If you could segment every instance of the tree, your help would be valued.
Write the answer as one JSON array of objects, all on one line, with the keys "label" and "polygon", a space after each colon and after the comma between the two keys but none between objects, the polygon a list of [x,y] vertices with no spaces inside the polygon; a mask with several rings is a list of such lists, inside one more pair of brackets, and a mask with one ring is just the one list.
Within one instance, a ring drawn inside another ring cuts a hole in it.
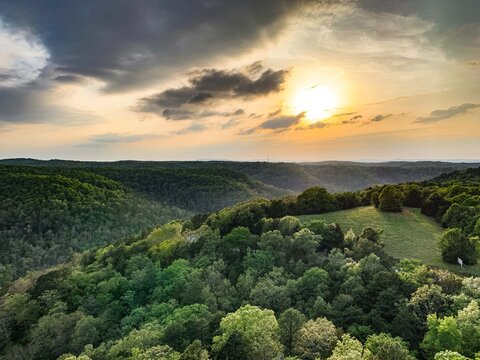
[{"label": "tree", "polygon": [[212,347],[212,351],[219,355],[219,358],[226,359],[239,359],[237,351],[244,352],[242,359],[249,360],[259,359],[263,360],[274,359],[280,355],[282,351],[282,346],[279,340],[279,326],[272,310],[263,310],[258,307],[250,305],[245,305],[237,310],[236,312],[227,314],[221,321],[220,326],[220,335],[214,337]]},{"label": "tree", "polygon": [[371,352],[367,349],[364,348],[361,342],[352,337],[348,334],[343,335],[341,340],[338,341],[333,351],[332,356],[329,357],[328,360],[370,360],[372,356]]},{"label": "tree", "polygon": [[132,357],[129,358],[132,360],[159,360],[157,359],[166,360],[180,360],[180,354],[171,348],[167,345],[162,345],[160,346],[156,346],[149,348],[145,350],[141,350],[136,348],[132,350]]},{"label": "tree", "polygon": [[380,191],[377,187],[376,189],[372,190],[370,200],[371,198],[371,203],[373,204],[375,208],[378,208],[379,206],[379,199]]},{"label": "tree", "polygon": [[407,185],[407,186],[404,192],[403,201],[403,205],[406,206],[410,207],[419,208],[422,206],[423,199],[422,194],[422,189],[419,185],[415,184],[410,184],[412,185]]},{"label": "tree", "polygon": [[210,358],[208,354],[208,351],[203,348],[202,343],[198,340],[196,340],[190,344],[185,350],[180,357],[180,360],[209,360]]},{"label": "tree", "polygon": [[428,332],[426,333],[421,345],[421,348],[432,357],[436,353],[444,350],[461,351],[461,332],[459,329],[458,324],[455,318],[450,316],[440,319],[438,318],[436,314],[430,314],[427,319]]},{"label": "tree", "polygon": [[448,351],[443,351],[436,354],[435,355],[434,360],[470,360],[470,359],[462,355],[457,352],[446,350]]},{"label": "tree", "polygon": [[339,225],[335,223],[331,223],[329,224],[324,221],[320,220],[312,220],[303,225],[303,227],[311,231],[322,238],[320,245],[320,249],[329,249],[337,248],[342,249],[344,244],[344,235]]},{"label": "tree", "polygon": [[280,337],[285,349],[286,354],[288,355],[292,354],[294,341],[299,331],[303,325],[307,320],[306,316],[299,311],[293,308],[289,308],[283,312],[280,316],[278,321],[280,328]]},{"label": "tree", "polygon": [[402,196],[399,190],[395,186],[389,185],[384,187],[379,196],[379,209],[383,211],[390,212],[402,212]]},{"label": "tree", "polygon": [[311,360],[318,358],[323,359],[331,355],[338,339],[337,330],[332,322],[331,322],[325,318],[318,318],[315,320],[310,320],[304,324],[298,333],[294,342],[294,352],[299,355],[302,359]]},{"label": "tree", "polygon": [[287,235],[292,235],[300,229],[300,222],[298,218],[291,216],[286,216],[282,218],[281,218],[278,225],[278,228],[282,235],[286,236]]},{"label": "tree", "polygon": [[397,337],[393,338],[390,334],[380,333],[382,334],[369,336],[365,344],[365,348],[369,350],[372,354],[372,360],[415,360],[415,358],[410,355],[407,345],[401,338]]},{"label": "tree", "polygon": [[166,318],[164,322],[165,324],[163,340],[170,346],[179,351],[185,349],[188,344],[196,339],[204,341],[210,339],[209,328],[212,315],[208,310],[207,306],[203,304],[193,304],[175,310],[172,315]]},{"label": "tree", "polygon": [[439,244],[442,253],[442,257],[445,261],[449,263],[456,264],[459,257],[463,262],[468,265],[472,265],[477,263],[477,252],[475,244],[462,233],[461,229],[453,228],[454,229],[449,229],[441,236]]},{"label": "tree", "polygon": [[429,315],[427,322],[428,330],[421,345],[422,349],[431,356],[438,352],[448,350],[455,351],[466,356],[472,356],[480,350],[480,310],[477,301],[473,301],[467,306],[458,312],[458,316],[447,316],[443,318],[439,318],[436,314]]},{"label": "tree", "polygon": [[306,190],[297,196],[297,209],[300,214],[313,214],[326,212],[336,210],[336,205],[334,197],[328,193],[326,189],[319,187],[313,187]]}]

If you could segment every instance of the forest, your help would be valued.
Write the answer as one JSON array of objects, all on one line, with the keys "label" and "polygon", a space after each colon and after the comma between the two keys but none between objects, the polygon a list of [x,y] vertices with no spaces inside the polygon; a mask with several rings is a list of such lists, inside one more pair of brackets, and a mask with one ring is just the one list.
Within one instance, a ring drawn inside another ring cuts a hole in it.
[{"label": "forest", "polygon": [[39,269],[65,261],[72,253],[104,245],[124,237],[133,235],[174,219],[183,219],[194,213],[210,212],[257,196],[272,197],[288,193],[229,170],[195,169],[137,169],[105,168],[97,169],[65,167],[41,167],[10,165],[0,165],[0,287],[9,280],[24,274],[28,270]]},{"label": "forest", "polygon": [[32,273],[11,283],[0,299],[0,354],[5,359],[107,360],[112,359],[307,359],[369,359],[376,360],[405,359],[466,360],[480,357],[480,278],[463,276],[451,271],[429,267],[415,260],[391,258],[384,250],[381,230],[367,227],[358,233],[317,219],[302,224],[296,216],[322,213],[372,204],[382,211],[399,212],[404,206],[420,208],[422,213],[433,218],[447,229],[438,243],[445,261],[452,262],[461,257],[467,265],[477,263],[480,228],[480,181],[477,171],[463,170],[425,182],[375,186],[361,191],[332,194],[319,187],[310,188],[300,194],[271,199],[254,199],[205,215],[195,215],[188,220],[173,221],[142,234],[134,235],[107,246],[77,254],[69,261],[47,270]]},{"label": "forest", "polygon": [[102,168],[131,169],[158,169],[168,170],[179,169],[187,169],[191,171],[197,169],[208,169],[218,171],[230,170],[236,173],[243,174],[254,180],[288,191],[300,192],[314,186],[321,186],[332,192],[358,191],[377,184],[395,184],[399,183],[425,181],[445,173],[472,168],[478,168],[480,163],[467,163],[431,161],[420,161],[414,162],[396,161],[372,163],[343,161],[331,161],[299,163],[255,161],[249,162],[221,161],[124,161],[108,162],[57,160],[49,160],[21,159],[0,159],[0,164],[7,164],[50,167],[67,167],[97,169]]}]

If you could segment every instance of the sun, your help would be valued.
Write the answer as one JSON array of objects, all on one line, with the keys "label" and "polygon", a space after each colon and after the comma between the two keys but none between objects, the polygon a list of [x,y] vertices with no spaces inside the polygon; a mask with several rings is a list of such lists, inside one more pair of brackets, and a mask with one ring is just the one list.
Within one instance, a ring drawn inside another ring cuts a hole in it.
[{"label": "sun", "polygon": [[316,86],[304,89],[297,92],[293,100],[293,106],[295,113],[305,112],[305,118],[308,122],[313,123],[330,117],[338,106],[339,102],[337,95],[332,89],[326,86],[317,85]]}]

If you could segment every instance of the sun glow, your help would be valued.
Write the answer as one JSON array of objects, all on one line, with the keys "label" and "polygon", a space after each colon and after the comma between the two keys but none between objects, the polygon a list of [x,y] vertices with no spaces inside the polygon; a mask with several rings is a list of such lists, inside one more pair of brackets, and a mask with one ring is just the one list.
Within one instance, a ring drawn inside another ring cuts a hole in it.
[{"label": "sun glow", "polygon": [[313,123],[330,117],[335,111],[339,104],[338,96],[330,87],[317,85],[316,86],[301,90],[297,92],[293,100],[293,107],[295,112],[298,113],[305,112],[305,118],[308,122]]}]

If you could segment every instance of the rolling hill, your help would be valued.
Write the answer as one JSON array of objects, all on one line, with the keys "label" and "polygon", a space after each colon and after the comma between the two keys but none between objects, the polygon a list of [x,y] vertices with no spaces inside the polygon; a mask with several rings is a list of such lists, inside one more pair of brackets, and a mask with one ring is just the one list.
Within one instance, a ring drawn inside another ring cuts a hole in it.
[{"label": "rolling hill", "polygon": [[344,232],[351,228],[358,235],[365,227],[371,227],[383,230],[382,238],[384,242],[386,252],[398,259],[407,258],[420,260],[423,264],[446,269],[465,274],[480,275],[480,265],[462,267],[445,263],[442,259],[440,250],[438,246],[438,241],[444,230],[440,225],[431,218],[420,213],[420,209],[406,208],[400,213],[383,212],[371,206],[313,215],[298,216],[303,223],[315,219],[319,219],[340,224]]},{"label": "rolling hill", "polygon": [[272,186],[290,191],[299,192],[313,186],[322,186],[331,192],[350,191],[360,190],[378,184],[391,184],[405,182],[412,182],[428,180],[444,173],[480,166],[480,163],[457,163],[433,161],[421,161],[415,162],[399,161],[376,163],[331,161],[308,163],[245,162],[223,161],[127,161],[105,162],[93,162],[58,160],[12,159],[0,160],[0,164],[11,164],[35,166],[72,167],[85,167],[99,169],[103,168],[142,169],[207,169],[226,169],[246,175],[250,178]]}]

